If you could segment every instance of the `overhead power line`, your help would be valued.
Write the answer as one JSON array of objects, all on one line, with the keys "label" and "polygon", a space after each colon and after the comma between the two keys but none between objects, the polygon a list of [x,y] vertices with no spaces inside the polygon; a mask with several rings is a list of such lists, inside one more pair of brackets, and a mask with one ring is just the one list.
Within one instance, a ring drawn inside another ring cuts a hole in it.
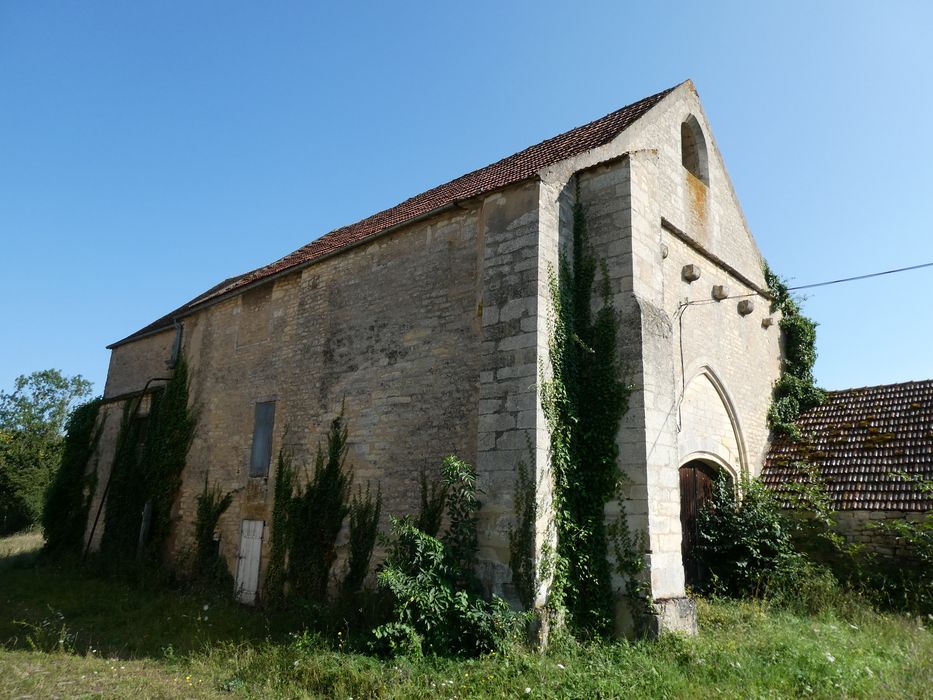
[{"label": "overhead power line", "polygon": [[879,272],[838,279],[834,280],[791,287],[787,290],[793,291],[831,285],[846,282],[859,280],[897,273],[925,268],[933,266],[933,261],[927,263]]},{"label": "overhead power line", "polygon": [[[788,287],[788,291],[794,291],[832,285],[847,282],[860,280],[931,267],[933,267],[933,262],[929,262],[922,264],[878,272],[810,284]],[[760,295],[758,292],[752,292],[736,295],[732,295],[718,299],[689,300],[681,303],[681,308],[689,305],[710,304],[733,299],[741,299]]]}]

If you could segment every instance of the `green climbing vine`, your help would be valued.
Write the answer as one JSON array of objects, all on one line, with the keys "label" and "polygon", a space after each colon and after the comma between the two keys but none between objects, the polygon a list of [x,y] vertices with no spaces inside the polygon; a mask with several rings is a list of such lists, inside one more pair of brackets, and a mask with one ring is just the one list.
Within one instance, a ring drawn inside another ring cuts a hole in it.
[{"label": "green climbing vine", "polygon": [[800,435],[796,422],[803,412],[822,403],[825,397],[824,392],[816,386],[812,371],[817,356],[816,345],[816,322],[802,314],[799,304],[792,296],[785,282],[765,264],[764,274],[772,298],[771,309],[772,313],[779,310],[782,314],[780,325],[784,340],[784,354],[780,377],[775,387],[773,399],[768,414],[769,425],[776,433],[799,441]]},{"label": "green climbing vine", "polygon": [[273,606],[279,605],[285,600],[285,587],[287,579],[286,562],[289,537],[289,512],[295,484],[295,473],[290,456],[283,447],[278,453],[274,486],[273,507],[271,523],[270,551],[263,591],[266,604]]},{"label": "green climbing vine", "polygon": [[377,488],[374,496],[371,492],[369,484],[364,492],[360,487],[351,501],[349,511],[349,549],[347,571],[343,581],[342,592],[343,596],[351,596],[359,592],[362,587],[369,570],[374,547],[378,533],[378,525],[381,513],[382,503],[381,489]]},{"label": "green climbing vine", "polygon": [[188,372],[186,363],[182,357],[176,365],[172,378],[165,385],[152,393],[149,414],[143,418],[138,416],[140,396],[126,402],[117,442],[107,498],[101,549],[109,563],[119,564],[133,557],[160,561],[163,545],[171,532],[171,510],[181,485],[181,476],[194,433],[196,420],[189,406]]},{"label": "green climbing vine", "polygon": [[554,482],[554,515],[557,540],[551,600],[564,606],[572,628],[584,636],[605,636],[611,632],[614,615],[614,596],[612,588],[605,507],[616,495],[621,476],[617,463],[619,449],[616,440],[621,419],[627,410],[631,388],[622,378],[622,370],[617,350],[618,318],[611,302],[606,266],[602,266],[603,281],[599,308],[593,313],[593,290],[599,265],[589,249],[584,208],[578,199],[573,211],[573,246],[570,258],[561,255],[559,275],[551,274],[550,289],[554,311],[551,319],[549,349],[553,377],[542,382],[542,405],[550,432],[550,459]]},{"label": "green climbing vine", "polygon": [[342,412],[331,423],[325,443],[318,445],[313,470],[306,484],[300,484],[290,456],[284,448],[279,453],[275,477],[270,552],[264,588],[265,602],[271,605],[281,605],[287,597],[320,605],[327,602],[332,570],[338,554],[337,539],[349,515],[349,540],[347,570],[340,584],[340,594],[348,595],[359,590],[367,575],[377,534],[378,523],[381,512],[381,491],[377,488],[374,496],[368,487],[351,498],[353,473],[346,465],[348,429]]},{"label": "green climbing vine", "polygon": [[57,553],[78,553],[81,548],[96,479],[96,470],[88,470],[88,465],[101,436],[101,426],[96,423],[102,401],[98,398],[77,407],[69,418],[60,465],[47,492],[43,514],[43,525],[47,551]]},{"label": "green climbing vine", "polygon": [[429,480],[425,471],[421,470],[419,478],[420,486],[420,510],[415,525],[422,532],[436,538],[440,530],[446,505],[448,485],[444,480]]},{"label": "green climbing vine", "polygon": [[[512,583],[524,610],[529,610],[534,606],[537,595],[538,586],[541,576],[536,565],[536,530],[538,511],[535,484],[528,465],[524,460],[519,460],[517,467],[517,480],[513,498],[515,522],[509,529],[510,568],[512,575]],[[529,443],[529,453],[533,455],[532,447]]]},{"label": "green climbing vine", "polygon": [[233,581],[225,562],[218,550],[218,543],[214,536],[220,518],[232,503],[233,493],[224,494],[218,486],[209,489],[206,475],[202,493],[197,498],[195,530],[195,552],[194,565],[192,573],[195,580],[204,584],[228,588],[232,587]]}]

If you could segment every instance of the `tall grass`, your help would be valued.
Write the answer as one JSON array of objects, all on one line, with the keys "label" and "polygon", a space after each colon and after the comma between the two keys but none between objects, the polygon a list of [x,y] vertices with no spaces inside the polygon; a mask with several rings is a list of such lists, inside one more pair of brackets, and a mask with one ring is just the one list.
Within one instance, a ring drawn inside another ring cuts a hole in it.
[{"label": "tall grass", "polygon": [[[349,628],[319,632],[296,630],[291,618],[269,618],[260,610],[242,607],[226,599],[153,587],[144,590],[83,572],[34,561],[5,569],[0,580],[0,698],[17,696],[317,698],[505,698],[523,697],[570,698],[785,698],[789,697],[918,698],[927,696],[933,680],[933,621],[877,613],[855,600],[843,608],[829,607],[812,616],[760,602],[699,600],[700,636],[693,638],[665,637],[659,642],[576,643],[565,640],[541,655],[518,648],[469,660],[435,657],[384,660],[350,649],[365,649],[367,640]],[[24,541],[0,540],[0,551],[24,553]]]}]

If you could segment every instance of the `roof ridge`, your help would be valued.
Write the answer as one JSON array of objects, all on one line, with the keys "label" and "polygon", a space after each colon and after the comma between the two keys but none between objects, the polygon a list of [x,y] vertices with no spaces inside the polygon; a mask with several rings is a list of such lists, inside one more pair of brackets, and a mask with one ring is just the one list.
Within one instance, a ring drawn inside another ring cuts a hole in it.
[{"label": "roof ridge", "polygon": [[887,384],[873,385],[857,387],[853,387],[844,389],[826,390],[825,393],[832,395],[836,395],[859,391],[866,391],[878,389],[883,389],[899,387],[904,387],[910,385],[922,385],[933,384],[933,379],[921,379],[919,380],[910,380],[902,382],[896,382]]},{"label": "roof ridge", "polygon": [[171,326],[177,316],[186,315],[202,305],[277,275],[292,271],[321,258],[343,251],[383,232],[412,222],[460,202],[528,179],[541,169],[606,144],[624,131],[671,92],[685,83],[679,84],[644,98],[596,119],[529,146],[520,151],[434,187],[354,223],[330,231],[276,260],[226,280],[195,297],[177,309],[130,335],[108,346],[112,348],[134,339],[155,333]]}]

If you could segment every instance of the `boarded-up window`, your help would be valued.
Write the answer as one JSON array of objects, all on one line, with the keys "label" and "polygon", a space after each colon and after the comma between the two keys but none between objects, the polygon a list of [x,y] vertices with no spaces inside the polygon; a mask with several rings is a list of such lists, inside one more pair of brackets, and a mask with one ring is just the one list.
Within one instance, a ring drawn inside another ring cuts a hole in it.
[{"label": "boarded-up window", "polygon": [[268,475],[272,451],[272,433],[274,425],[275,407],[275,401],[258,402],[255,407],[255,417],[249,476],[254,477],[262,477]]}]

